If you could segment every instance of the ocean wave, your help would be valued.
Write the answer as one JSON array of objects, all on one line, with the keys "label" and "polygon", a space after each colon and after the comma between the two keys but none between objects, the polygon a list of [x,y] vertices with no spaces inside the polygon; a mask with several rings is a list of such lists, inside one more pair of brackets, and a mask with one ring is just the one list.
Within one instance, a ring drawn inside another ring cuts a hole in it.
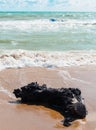
[{"label": "ocean wave", "polygon": [[69,28],[69,29],[71,28],[78,27],[82,26],[87,28],[88,26],[89,28],[92,27],[96,26],[96,20],[84,20],[68,19],[69,20],[63,19],[58,19],[52,18],[50,19],[45,19],[29,20],[15,20],[9,21],[11,20],[5,21],[0,21],[0,30],[12,30],[27,31],[34,31],[32,32],[36,31],[34,32],[39,31],[56,31],[60,30],[61,31],[65,29],[65,28]]},{"label": "ocean wave", "polygon": [[32,66],[43,67],[52,68],[59,67],[72,66],[89,65],[96,65],[96,51],[74,51],[58,52],[50,52],[38,51],[34,51],[18,50],[10,50],[10,51],[8,50],[4,51],[6,50],[1,50],[0,57],[0,68],[1,70],[7,68],[14,68]]}]

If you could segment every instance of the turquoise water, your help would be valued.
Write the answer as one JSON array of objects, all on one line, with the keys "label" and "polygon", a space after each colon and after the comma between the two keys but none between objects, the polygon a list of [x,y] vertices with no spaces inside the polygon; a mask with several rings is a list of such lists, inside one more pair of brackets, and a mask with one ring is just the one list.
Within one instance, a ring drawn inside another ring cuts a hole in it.
[{"label": "turquoise water", "polygon": [[55,51],[61,51],[80,50],[96,50],[96,13],[86,13],[58,12],[10,12],[1,12],[0,15],[0,49],[22,49],[26,50]]},{"label": "turquoise water", "polygon": [[52,68],[56,67],[73,66],[92,65],[96,65],[96,13],[84,13],[56,12],[28,12],[30,13],[24,12],[4,12],[0,13],[0,68],[1,70],[7,68],[35,66],[45,67]]}]

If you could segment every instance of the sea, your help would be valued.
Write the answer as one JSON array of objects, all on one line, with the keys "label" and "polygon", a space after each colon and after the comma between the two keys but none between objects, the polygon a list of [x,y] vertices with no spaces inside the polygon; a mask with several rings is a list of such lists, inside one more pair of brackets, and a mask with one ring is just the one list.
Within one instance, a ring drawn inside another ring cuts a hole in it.
[{"label": "sea", "polygon": [[96,12],[0,12],[0,69],[15,67],[36,66],[52,68],[56,67],[73,66],[96,64]]}]

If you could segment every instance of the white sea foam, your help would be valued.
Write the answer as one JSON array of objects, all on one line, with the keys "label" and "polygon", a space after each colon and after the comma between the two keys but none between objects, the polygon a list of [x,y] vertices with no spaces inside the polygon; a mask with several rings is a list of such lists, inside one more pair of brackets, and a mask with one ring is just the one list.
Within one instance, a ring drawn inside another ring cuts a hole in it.
[{"label": "white sea foam", "polygon": [[6,30],[10,29],[8,30],[14,30],[16,29],[20,31],[29,31],[27,32],[32,31],[53,31],[64,30],[64,28],[73,28],[75,27],[73,26],[78,27],[82,26],[87,28],[88,26],[89,28],[93,26],[93,27],[96,26],[96,20],[82,20],[70,19],[66,20],[62,19],[55,19],[55,21],[51,21],[51,19],[36,19],[34,20],[12,20],[4,21],[0,21],[0,29],[4,30],[8,29]]},{"label": "white sea foam", "polygon": [[14,97],[10,91],[4,88],[0,85],[0,92],[1,92],[7,95],[11,98],[15,98]]},{"label": "white sea foam", "polygon": [[16,41],[11,41],[11,44],[14,46],[18,45],[20,43],[14,42]]},{"label": "white sea foam", "polygon": [[8,21],[0,21],[0,28],[3,29],[10,29],[8,30],[12,29],[11,30],[13,29],[17,29],[22,31],[26,30],[25,31],[29,30],[28,31],[30,30],[35,31],[39,31],[48,29],[52,29],[52,27],[56,28],[56,23],[55,25],[51,22],[50,21],[45,19],[46,20],[32,20],[34,21],[26,20],[22,20]]},{"label": "white sea foam", "polygon": [[11,50],[9,51],[5,50],[7,51],[2,50],[0,54],[0,68],[1,70],[7,68],[15,68],[19,67],[34,66],[46,67],[50,68],[55,67],[74,66],[87,65],[96,65],[96,51],[75,51],[59,52],[49,52],[37,51],[33,51],[17,50]]}]

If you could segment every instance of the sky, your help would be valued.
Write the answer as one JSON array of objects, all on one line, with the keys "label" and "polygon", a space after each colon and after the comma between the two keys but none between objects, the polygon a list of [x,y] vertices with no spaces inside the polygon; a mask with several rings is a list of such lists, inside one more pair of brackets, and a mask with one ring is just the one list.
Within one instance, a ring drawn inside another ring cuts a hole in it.
[{"label": "sky", "polygon": [[90,11],[96,12],[96,0],[0,0],[0,11],[75,11],[88,12],[92,12]]}]

